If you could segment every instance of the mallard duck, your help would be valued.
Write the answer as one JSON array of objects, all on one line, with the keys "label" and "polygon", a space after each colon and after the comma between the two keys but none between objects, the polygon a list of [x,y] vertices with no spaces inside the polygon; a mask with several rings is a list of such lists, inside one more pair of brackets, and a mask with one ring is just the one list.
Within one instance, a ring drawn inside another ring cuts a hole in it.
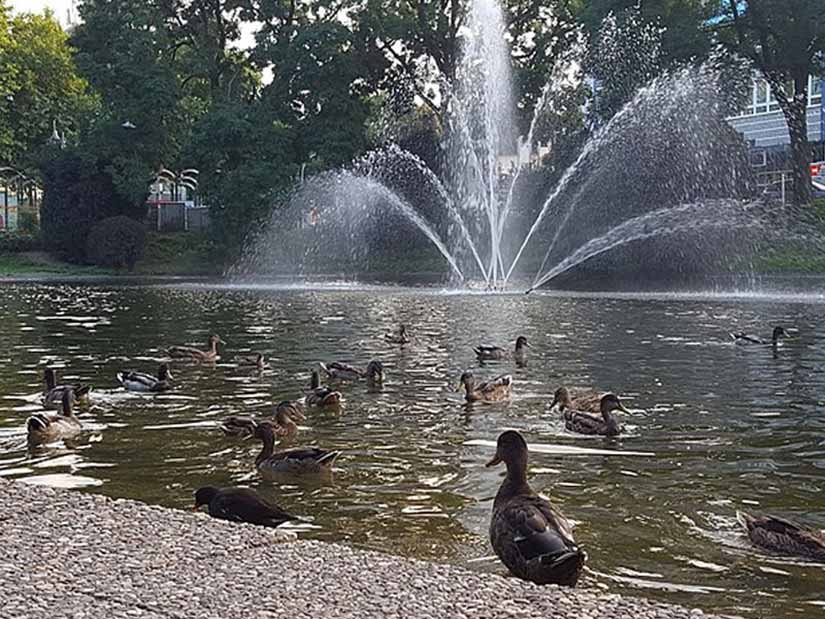
[{"label": "mallard duck", "polygon": [[511,375],[501,375],[486,382],[476,385],[474,375],[469,371],[465,371],[462,375],[457,390],[463,386],[465,390],[465,400],[469,402],[482,401],[499,401],[509,398],[511,393],[512,379]]},{"label": "mallard duck", "polygon": [[790,337],[787,331],[782,326],[778,326],[773,329],[771,341],[766,341],[759,337],[742,332],[736,333],[731,333],[730,336],[736,344],[743,345],[748,345],[752,344],[761,345],[771,345],[776,346],[779,342],[779,340],[784,338],[786,339]]},{"label": "mallard duck", "polygon": [[560,411],[569,409],[600,414],[601,410],[600,406],[602,397],[598,392],[592,391],[577,391],[573,396],[566,387],[562,386],[555,391],[554,398],[551,404],[551,409],[557,406]]},{"label": "mallard duck", "polygon": [[215,487],[207,486],[198,489],[195,494],[195,504],[193,509],[197,511],[201,506],[206,505],[210,516],[218,519],[252,524],[270,527],[276,527],[288,521],[299,520],[276,505],[267,501],[258,495],[254,490],[246,488],[228,488],[220,489]]},{"label": "mallard duck", "polygon": [[616,436],[624,430],[611,411],[617,410],[628,412],[619,399],[615,394],[609,393],[603,396],[600,401],[601,418],[587,412],[565,409],[563,413],[566,428],[572,432],[587,435]]},{"label": "mallard duck", "polygon": [[75,397],[71,389],[65,389],[62,394],[61,411],[58,415],[35,414],[27,420],[27,441],[30,446],[45,444],[76,436],[82,430],[82,424],[74,414],[72,406]]},{"label": "mallard duck", "polygon": [[340,392],[332,390],[320,385],[320,375],[317,370],[313,370],[311,376],[311,381],[310,388],[307,392],[304,400],[307,407],[323,409],[336,409],[340,407],[342,396]]},{"label": "mallard duck", "polygon": [[338,362],[333,362],[329,364],[319,363],[320,368],[327,376],[330,380],[343,381],[350,381],[366,379],[369,384],[382,384],[384,379],[384,373],[383,366],[380,361],[375,360],[371,360],[365,370],[353,366]]},{"label": "mallard duck", "polygon": [[[508,353],[503,347],[488,345],[479,345],[473,349],[479,361],[501,360],[508,357]],[[525,336],[519,336],[516,340],[513,354],[513,358],[517,365],[522,366],[526,364],[526,349],[530,346]]]},{"label": "mallard duck", "polygon": [[204,351],[193,347],[181,346],[175,346],[167,349],[167,354],[174,359],[183,359],[200,362],[212,362],[218,359],[218,352],[217,348],[218,344],[226,344],[218,335],[211,335],[208,341],[209,349]]},{"label": "mallard duck", "polygon": [[116,375],[118,381],[127,391],[142,392],[162,392],[171,389],[173,377],[166,362],[159,365],[157,376],[153,376],[148,374],[132,371],[121,372]]},{"label": "mallard duck", "polygon": [[496,455],[485,465],[489,467],[505,462],[507,470],[506,476],[495,497],[489,531],[492,546],[497,555],[514,576],[540,584],[554,584],[575,586],[586,559],[586,553],[579,548],[575,542],[570,524],[561,512],[552,505],[549,500],[534,493],[527,480],[528,447],[520,432],[510,430],[503,433],[498,437]]},{"label": "mallard duck", "polygon": [[[298,427],[295,421],[305,422],[302,403],[298,401],[282,401],[276,405],[274,415],[276,436],[294,437],[298,432]],[[246,437],[252,437],[259,421],[252,417],[246,416],[230,416],[221,422],[220,428],[227,436]]]},{"label": "mallard duck", "polygon": [[737,513],[737,519],[744,528],[753,544],[768,551],[788,556],[796,556],[820,562],[825,562],[825,532],[820,532],[807,530],[796,524],[787,520],[772,516],[766,516],[756,517],[741,511]]},{"label": "mallard duck", "polygon": [[266,361],[264,355],[260,353],[253,354],[254,355],[243,357],[239,360],[238,364],[242,367],[253,367],[258,370],[269,369],[269,365]]},{"label": "mallard duck", "polygon": [[87,401],[92,388],[90,385],[77,384],[69,385],[57,385],[57,375],[54,369],[47,367],[44,371],[45,390],[42,399],[42,403],[45,407],[61,409],[62,405],[63,395],[65,391],[71,391],[77,401]]},{"label": "mallard duck", "polygon": [[269,422],[264,421],[258,424],[253,435],[262,441],[263,447],[256,459],[256,466],[261,472],[300,474],[327,474],[331,472],[332,465],[340,454],[340,451],[329,451],[314,447],[290,449],[277,452],[273,451],[276,434],[275,427]]},{"label": "mallard duck", "polygon": [[397,333],[390,333],[385,335],[385,339],[390,343],[403,345],[408,343],[411,341],[405,324],[401,324],[398,329]]}]

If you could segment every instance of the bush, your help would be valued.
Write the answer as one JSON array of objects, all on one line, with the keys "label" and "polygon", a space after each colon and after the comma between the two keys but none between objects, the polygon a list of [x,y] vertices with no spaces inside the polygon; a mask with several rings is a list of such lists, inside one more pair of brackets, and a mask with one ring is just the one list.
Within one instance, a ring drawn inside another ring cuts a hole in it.
[{"label": "bush", "polygon": [[36,212],[32,209],[19,209],[18,214],[18,231],[23,235],[31,237],[36,236],[39,232],[39,224]]},{"label": "bush", "polygon": [[146,232],[143,224],[125,216],[117,216],[105,219],[94,225],[89,233],[86,244],[86,256],[89,261],[100,267],[127,268],[130,272],[143,255],[146,241]]},{"label": "bush", "polygon": [[17,253],[29,251],[35,251],[41,249],[40,239],[36,236],[32,236],[8,232],[0,234],[0,254],[7,253]]}]

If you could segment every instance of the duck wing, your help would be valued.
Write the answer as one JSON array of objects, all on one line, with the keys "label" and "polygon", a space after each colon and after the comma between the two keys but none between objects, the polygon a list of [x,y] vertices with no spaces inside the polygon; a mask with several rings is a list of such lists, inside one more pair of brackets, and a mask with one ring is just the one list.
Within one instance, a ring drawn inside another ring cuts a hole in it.
[{"label": "duck wing", "polygon": [[361,378],[365,375],[364,371],[351,365],[339,362],[334,362],[327,364],[321,363],[319,364],[321,368],[327,375],[330,379],[356,379]]},{"label": "duck wing", "polygon": [[166,351],[169,356],[175,358],[180,358],[199,357],[203,355],[203,352],[194,347],[182,346],[174,346],[167,349]]},{"label": "duck wing", "polygon": [[499,359],[503,357],[506,352],[500,347],[492,345],[486,345],[482,344],[473,349],[478,359]]},{"label": "duck wing", "polygon": [[209,504],[209,512],[211,516],[225,520],[275,527],[289,520],[297,520],[294,516],[284,511],[276,505],[264,500],[253,491],[246,489],[239,488],[221,491]]},{"label": "duck wing", "polygon": [[737,518],[746,530],[751,541],[756,545],[771,551],[783,554],[807,557],[821,561],[825,561],[825,534],[807,530],[797,524],[782,518],[768,515],[759,517],[753,516],[744,512],[737,512]]},{"label": "duck wing", "polygon": [[509,390],[512,384],[512,375],[501,375],[481,384],[477,387],[477,391],[485,393],[501,390]]},{"label": "duck wing", "polygon": [[748,334],[743,332],[737,333],[731,333],[730,335],[734,342],[738,344],[765,344],[766,342],[760,338]]},{"label": "duck wing", "polygon": [[220,425],[221,430],[227,435],[234,436],[252,436],[257,425],[257,423],[254,418],[250,417],[230,416],[223,420]]},{"label": "duck wing", "polygon": [[117,373],[116,377],[119,383],[128,390],[141,391],[150,391],[157,388],[160,382],[157,377],[144,373],[132,371]]},{"label": "duck wing", "polygon": [[592,391],[575,392],[571,397],[572,409],[576,411],[583,411],[598,414],[600,414],[601,396],[598,392]]},{"label": "duck wing", "polygon": [[602,435],[607,433],[607,426],[602,417],[597,417],[585,412],[567,409],[564,412],[565,427],[570,431],[581,434],[590,435]]}]

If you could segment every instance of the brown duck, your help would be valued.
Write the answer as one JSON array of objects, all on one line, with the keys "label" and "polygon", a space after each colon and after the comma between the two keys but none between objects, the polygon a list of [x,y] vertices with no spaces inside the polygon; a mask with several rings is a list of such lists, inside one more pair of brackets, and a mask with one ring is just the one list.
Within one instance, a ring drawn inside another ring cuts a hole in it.
[{"label": "brown duck", "polygon": [[601,394],[595,391],[577,391],[572,394],[567,387],[562,386],[557,389],[554,394],[554,398],[551,404],[551,408],[558,407],[561,412],[567,409],[594,413],[599,414],[600,412]]},{"label": "brown duck", "polygon": [[495,498],[489,531],[492,546],[496,554],[514,576],[539,584],[556,584],[575,587],[586,558],[586,553],[580,549],[574,540],[571,525],[560,511],[553,506],[549,500],[536,494],[527,482],[528,447],[521,434],[515,431],[506,431],[498,437],[496,455],[487,463],[488,467],[505,462],[507,469],[506,476]]},{"label": "brown duck", "polygon": [[209,485],[198,489],[195,494],[195,501],[194,510],[198,510],[201,506],[206,505],[210,516],[219,519],[236,522],[241,522],[270,527],[276,527],[286,522],[300,519],[286,512],[276,505],[262,498],[253,490],[246,488],[228,488],[220,489]]},{"label": "brown duck", "polygon": [[599,408],[601,417],[590,413],[571,409],[564,409],[563,416],[567,430],[580,434],[589,435],[615,436],[621,433],[624,429],[613,414],[614,409],[627,413],[627,411],[616,394],[608,393],[601,398]]},{"label": "brown duck", "polygon": [[[274,407],[275,435],[285,437],[295,437],[299,431],[296,421],[305,422],[305,417],[301,403],[297,401],[282,401]],[[220,428],[227,436],[246,437],[252,437],[259,422],[255,418],[248,416],[231,416],[224,419],[221,423]]]},{"label": "brown duck", "polygon": [[825,532],[810,531],[790,521],[770,515],[757,517],[740,511],[737,515],[737,519],[744,528],[753,544],[768,551],[787,556],[795,556],[819,562],[825,562]]},{"label": "brown duck", "polygon": [[320,380],[320,375],[317,370],[313,370],[311,376],[311,381],[310,388],[307,392],[304,401],[305,405],[309,408],[337,410],[341,405],[342,396],[340,392],[333,390],[321,385]]},{"label": "brown duck", "polygon": [[[501,347],[492,345],[479,345],[473,349],[479,361],[490,361],[507,359],[509,355],[508,351]],[[526,350],[530,346],[525,336],[519,336],[516,340],[512,356],[516,364],[521,367],[527,364]]]},{"label": "brown duck", "polygon": [[465,391],[465,401],[472,402],[482,401],[491,402],[504,400],[509,398],[511,394],[512,384],[512,377],[509,375],[502,375],[485,382],[478,384],[475,381],[474,375],[469,371],[465,371],[460,378],[458,389],[463,386]]},{"label": "brown duck", "polygon": [[283,473],[297,475],[315,475],[331,473],[331,469],[340,452],[325,450],[315,447],[311,447],[291,449],[275,452],[274,447],[276,435],[274,425],[265,421],[256,425],[254,436],[262,441],[262,450],[256,458],[256,467],[263,473]]},{"label": "brown duck", "polygon": [[54,369],[47,367],[44,371],[45,390],[42,399],[42,403],[44,407],[62,409],[63,393],[68,390],[72,391],[76,400],[81,402],[88,400],[92,388],[88,385],[79,384],[61,385],[57,385],[57,375]]},{"label": "brown duck", "polygon": [[218,358],[218,344],[226,344],[218,335],[211,335],[208,341],[208,350],[201,350],[195,347],[181,346],[175,346],[167,349],[167,353],[171,358],[176,359],[187,360],[199,362],[215,362]]},{"label": "brown duck", "polygon": [[36,414],[30,417],[27,422],[27,441],[30,446],[46,444],[76,436],[82,429],[81,423],[74,413],[72,408],[75,397],[71,389],[65,389],[62,393],[62,409],[59,415]]}]

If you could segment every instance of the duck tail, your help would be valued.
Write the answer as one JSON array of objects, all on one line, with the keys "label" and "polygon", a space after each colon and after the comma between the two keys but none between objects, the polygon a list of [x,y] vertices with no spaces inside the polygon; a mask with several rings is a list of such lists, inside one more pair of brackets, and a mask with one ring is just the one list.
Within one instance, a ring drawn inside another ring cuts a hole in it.
[{"label": "duck tail", "polygon": [[88,395],[92,390],[92,385],[78,385],[74,390],[76,398],[80,398]]},{"label": "duck tail", "polygon": [[328,452],[318,459],[318,464],[322,467],[327,468],[331,468],[337,458],[341,455],[341,451],[331,451]]},{"label": "duck tail", "polygon": [[31,432],[44,431],[48,426],[48,420],[43,417],[39,415],[32,415],[27,421],[27,431]]},{"label": "duck tail", "polygon": [[754,520],[753,516],[743,511],[736,511],[736,518],[740,525],[748,531]]},{"label": "duck tail", "polygon": [[330,371],[327,365],[323,362],[318,362],[318,365],[321,371],[325,373],[327,376],[331,375]]},{"label": "duck tail", "polygon": [[125,383],[126,373],[122,372],[118,372],[116,375],[116,379],[121,386],[125,386],[124,381]]}]

